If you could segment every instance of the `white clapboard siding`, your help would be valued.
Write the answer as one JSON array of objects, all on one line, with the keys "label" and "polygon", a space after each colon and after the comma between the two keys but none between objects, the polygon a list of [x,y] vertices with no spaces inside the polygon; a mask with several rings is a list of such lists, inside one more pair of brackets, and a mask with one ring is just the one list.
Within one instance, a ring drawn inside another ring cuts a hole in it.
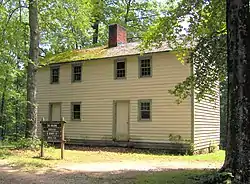
[{"label": "white clapboard siding", "polygon": [[[217,89],[215,89],[218,95],[213,96],[209,96],[205,99],[199,102],[195,99],[194,106],[194,142],[195,148],[196,150],[206,148],[210,146],[211,145],[219,145],[220,141],[220,102],[219,85]],[[214,99],[216,100],[211,100]]]},{"label": "white clapboard siding", "polygon": [[[65,136],[69,139],[104,140],[112,140],[113,110],[113,100],[130,100],[130,140],[134,141],[153,142],[164,142],[169,141],[169,135],[180,135],[184,139],[191,139],[191,101],[189,98],[179,105],[175,103],[176,98],[167,91],[173,88],[176,84],[184,80],[190,73],[190,67],[186,65],[181,64],[172,53],[163,52],[152,54],[152,77],[144,78],[138,78],[138,56],[127,56],[127,78],[123,80],[114,80],[114,58],[106,59],[84,61],[82,67],[82,81],[77,83],[71,83],[71,63],[60,64],[60,84],[50,84],[50,70],[48,66],[39,69],[37,77],[38,79],[38,118],[44,117],[48,120],[48,111],[49,103],[58,102],[62,103],[61,115],[67,122],[65,130]],[[138,99],[152,99],[152,122],[138,122]],[[81,102],[81,121],[71,121],[71,102]]]}]

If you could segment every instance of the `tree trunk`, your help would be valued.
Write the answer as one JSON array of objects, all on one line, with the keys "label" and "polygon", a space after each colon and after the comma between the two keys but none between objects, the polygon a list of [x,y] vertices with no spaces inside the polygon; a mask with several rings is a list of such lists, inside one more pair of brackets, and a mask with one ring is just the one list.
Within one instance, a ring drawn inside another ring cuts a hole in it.
[{"label": "tree trunk", "polygon": [[230,97],[229,102],[229,111],[230,109],[229,118],[229,143],[226,151],[227,157],[224,164],[231,170],[234,176],[233,183],[242,184],[250,183],[250,159],[249,161],[250,153],[250,97],[250,72],[249,35],[248,36],[249,27],[248,23],[249,17],[249,0],[227,0],[227,40],[228,58],[227,58],[229,77],[229,93]]},{"label": "tree trunk", "polygon": [[227,90],[227,115],[226,122],[227,120],[226,129],[226,151],[225,160],[223,165],[219,172],[223,172],[225,171],[229,172],[232,172],[232,143],[231,138],[232,138],[231,134],[230,123],[230,94],[233,90],[232,91],[232,86],[230,82],[231,81],[233,80],[231,78],[232,74],[232,63],[229,63],[227,64],[228,68],[228,78],[227,83],[228,81]]},{"label": "tree trunk", "polygon": [[3,137],[4,137],[6,129],[6,123],[4,117],[5,100],[6,89],[7,83],[7,76],[4,81],[4,85],[1,99],[0,114],[0,124],[1,122],[0,126],[1,132],[0,136]]},{"label": "tree trunk", "polygon": [[93,38],[93,44],[97,44],[98,42],[99,28],[99,22],[100,21],[96,20],[92,27],[94,29]]},{"label": "tree trunk", "polygon": [[128,19],[131,6],[133,0],[129,0],[125,3],[127,3],[126,8],[126,12],[124,20],[125,24],[126,26],[127,24],[129,20],[130,19]]},{"label": "tree trunk", "polygon": [[27,112],[26,133],[26,137],[36,138],[37,134],[37,106],[36,97],[37,87],[36,76],[38,63],[39,49],[38,50],[39,44],[39,39],[38,18],[38,13],[37,4],[38,4],[37,0],[29,0],[29,17],[30,37],[29,58],[27,76]]}]

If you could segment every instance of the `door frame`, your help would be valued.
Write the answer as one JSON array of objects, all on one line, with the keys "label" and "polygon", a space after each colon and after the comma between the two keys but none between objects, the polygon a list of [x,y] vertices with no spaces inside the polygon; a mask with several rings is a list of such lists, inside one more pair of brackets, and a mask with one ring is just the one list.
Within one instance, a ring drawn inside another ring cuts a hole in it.
[{"label": "door frame", "polygon": [[48,121],[52,121],[52,106],[53,104],[57,104],[60,105],[60,118],[62,118],[62,102],[49,102],[49,106],[48,111],[49,115],[48,113]]},{"label": "door frame", "polygon": [[120,102],[127,102],[128,104],[128,128],[127,133],[128,131],[128,142],[130,139],[130,100],[113,100],[113,120],[112,133],[112,137],[113,141],[118,141],[116,140],[117,124],[117,103]]}]

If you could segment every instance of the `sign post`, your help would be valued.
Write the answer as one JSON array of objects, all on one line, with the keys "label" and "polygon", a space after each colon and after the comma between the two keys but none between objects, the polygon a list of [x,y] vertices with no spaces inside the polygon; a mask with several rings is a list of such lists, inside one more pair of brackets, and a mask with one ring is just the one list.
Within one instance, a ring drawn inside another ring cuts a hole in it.
[{"label": "sign post", "polygon": [[41,123],[42,126],[41,127],[41,157],[44,157],[44,141],[45,141],[49,143],[60,143],[61,145],[61,159],[65,158],[64,157],[64,146],[65,142],[64,137],[64,126],[66,122],[65,121],[63,117],[61,120],[62,121],[45,121],[43,117],[40,123]]},{"label": "sign post", "polygon": [[62,116],[61,123],[61,159],[64,159],[64,149],[65,145],[64,132],[64,124],[65,122],[63,117]]}]

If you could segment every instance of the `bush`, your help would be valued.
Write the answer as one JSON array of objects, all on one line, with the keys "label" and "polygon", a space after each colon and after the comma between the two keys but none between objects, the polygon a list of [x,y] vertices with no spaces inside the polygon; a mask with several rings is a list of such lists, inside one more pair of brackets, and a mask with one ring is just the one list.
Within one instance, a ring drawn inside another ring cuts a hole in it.
[{"label": "bush", "polygon": [[230,184],[232,180],[233,176],[232,173],[227,172],[223,172],[221,173],[217,173],[205,175],[201,176],[197,178],[196,179],[198,184]]},{"label": "bush", "polygon": [[218,145],[214,144],[216,143],[211,143],[209,146],[209,153],[216,153],[214,152],[218,151]]},{"label": "bush", "polygon": [[9,150],[4,148],[0,148],[0,158],[2,159],[7,157],[11,155],[11,152]]},{"label": "bush", "polygon": [[20,139],[14,142],[12,142],[12,145],[17,149],[39,149],[40,145],[41,145],[41,141],[40,140],[36,138],[37,139],[27,138],[20,138]]}]

